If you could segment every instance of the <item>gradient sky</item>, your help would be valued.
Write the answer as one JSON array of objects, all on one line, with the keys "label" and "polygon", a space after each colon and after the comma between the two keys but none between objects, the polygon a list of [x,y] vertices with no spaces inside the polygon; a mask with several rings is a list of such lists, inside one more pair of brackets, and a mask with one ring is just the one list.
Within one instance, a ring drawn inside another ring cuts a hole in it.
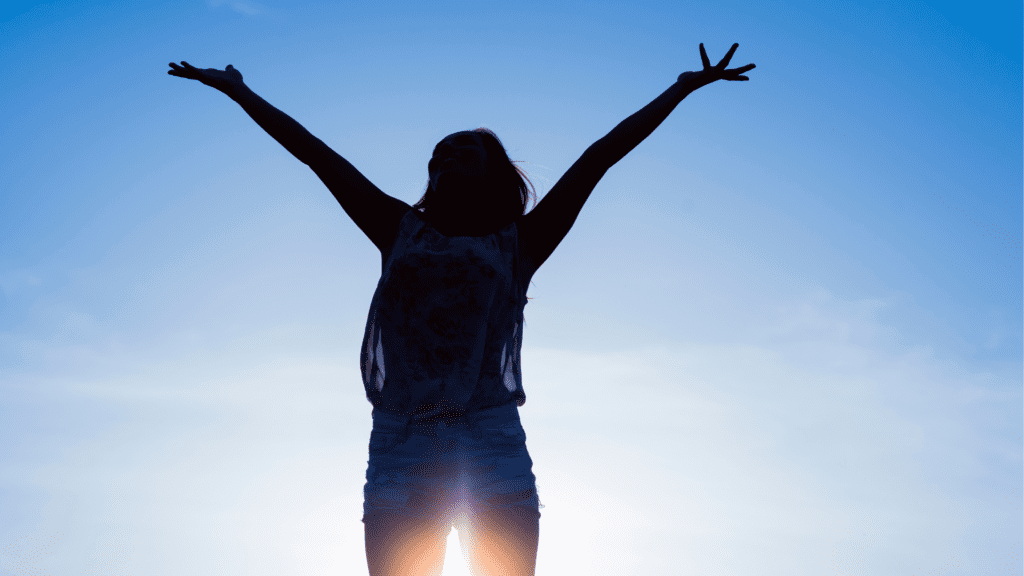
[{"label": "gradient sky", "polygon": [[430,150],[447,133],[484,125],[496,131],[543,195],[586,147],[700,63],[697,44],[704,41],[713,62],[738,41],[734,65],[757,63],[748,83],[717,83],[689,96],[654,134],[605,176],[567,237],[533,279],[522,356],[527,403],[521,411],[543,504],[537,574],[892,575],[1022,573],[1022,547],[1022,7],[1005,2],[495,2],[115,1],[49,3],[7,0],[0,13],[0,456],[0,574],[307,575],[366,573],[360,514],[370,416],[356,364],[365,317],[380,271],[379,255],[311,172],[266,135],[229,99],[202,84],[166,76],[168,61],[241,70],[249,86],[319,136],[387,193],[412,203],[423,193]]}]

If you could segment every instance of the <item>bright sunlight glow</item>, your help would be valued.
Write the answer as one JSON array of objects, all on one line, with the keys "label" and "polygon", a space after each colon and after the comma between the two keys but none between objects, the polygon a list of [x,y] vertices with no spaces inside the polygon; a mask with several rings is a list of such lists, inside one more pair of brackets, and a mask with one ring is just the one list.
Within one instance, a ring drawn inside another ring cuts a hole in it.
[{"label": "bright sunlight glow", "polygon": [[452,529],[449,534],[447,540],[444,564],[442,572],[442,576],[472,576],[469,568],[461,549],[457,529]]}]

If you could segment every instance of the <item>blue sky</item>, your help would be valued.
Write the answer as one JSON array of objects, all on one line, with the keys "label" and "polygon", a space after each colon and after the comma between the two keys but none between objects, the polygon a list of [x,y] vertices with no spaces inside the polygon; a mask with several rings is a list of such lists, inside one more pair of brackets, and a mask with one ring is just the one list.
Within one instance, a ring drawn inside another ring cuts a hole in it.
[{"label": "blue sky", "polygon": [[327,142],[385,191],[410,203],[422,194],[430,149],[447,133],[483,125],[494,129],[543,194],[588,145],[699,64],[699,41],[714,60],[739,41],[734,64],[757,63],[750,82],[711,85],[688,97],[660,128],[603,178],[568,237],[534,278],[526,313],[523,419],[544,505],[538,573],[649,574],[1021,574],[1022,392],[1021,7],[998,3],[521,2],[347,3],[194,1],[179,2],[7,3],[0,11],[0,99],[0,383],[0,567],[9,574],[332,574],[365,571],[359,515],[371,412],[358,379],[357,357],[366,311],[380,271],[379,255],[310,171],[269,138],[231,101],[207,87],[165,75],[168,61],[239,69],[251,87]]}]

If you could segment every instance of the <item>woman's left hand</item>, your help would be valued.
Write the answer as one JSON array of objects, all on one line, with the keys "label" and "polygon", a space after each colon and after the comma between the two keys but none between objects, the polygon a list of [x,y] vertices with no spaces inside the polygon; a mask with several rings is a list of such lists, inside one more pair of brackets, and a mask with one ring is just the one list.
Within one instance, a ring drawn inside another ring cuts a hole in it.
[{"label": "woman's left hand", "polygon": [[230,96],[241,86],[244,86],[242,74],[230,64],[223,70],[210,68],[206,69],[199,69],[182,60],[181,64],[169,63],[171,69],[166,72],[170,75],[190,79],[197,80],[206,85],[214,88]]},{"label": "woman's left hand", "polygon": [[699,47],[704,70],[696,72],[684,72],[678,76],[677,83],[688,85],[694,90],[718,80],[737,81],[746,81],[750,79],[742,74],[756,67],[753,63],[738,68],[730,69],[726,68],[739,44],[737,43],[732,45],[725,57],[715,66],[711,65],[702,42]]}]

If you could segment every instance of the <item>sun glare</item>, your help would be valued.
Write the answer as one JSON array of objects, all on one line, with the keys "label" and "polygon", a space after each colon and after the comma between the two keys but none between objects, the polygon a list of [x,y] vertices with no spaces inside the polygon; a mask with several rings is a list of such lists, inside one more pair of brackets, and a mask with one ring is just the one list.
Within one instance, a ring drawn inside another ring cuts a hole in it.
[{"label": "sun glare", "polygon": [[457,529],[452,529],[447,539],[445,558],[442,572],[442,576],[471,576],[466,560],[461,550]]}]

